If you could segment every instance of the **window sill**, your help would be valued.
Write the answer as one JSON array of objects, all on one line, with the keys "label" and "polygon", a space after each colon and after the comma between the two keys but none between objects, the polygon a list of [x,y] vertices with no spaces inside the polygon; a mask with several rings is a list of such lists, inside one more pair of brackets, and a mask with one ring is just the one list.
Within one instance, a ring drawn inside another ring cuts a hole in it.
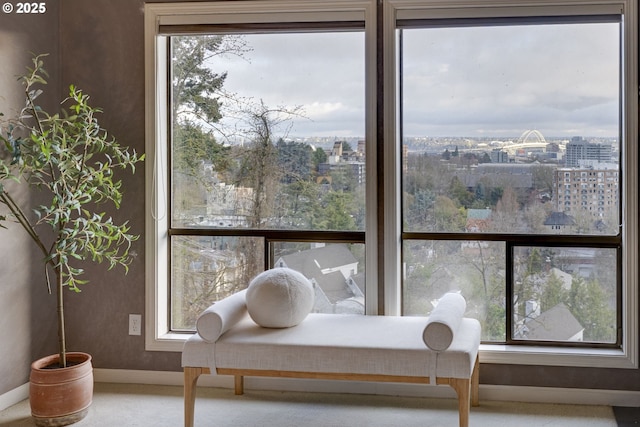
[{"label": "window sill", "polygon": [[187,333],[173,333],[169,332],[157,337],[147,336],[145,349],[148,351],[180,352],[182,352],[183,347],[188,338],[194,334]]},{"label": "window sill", "polygon": [[555,347],[516,346],[482,344],[480,348],[480,359],[481,363],[496,364],[556,366],[631,369],[638,369],[637,363],[630,354],[622,349],[598,349]]}]

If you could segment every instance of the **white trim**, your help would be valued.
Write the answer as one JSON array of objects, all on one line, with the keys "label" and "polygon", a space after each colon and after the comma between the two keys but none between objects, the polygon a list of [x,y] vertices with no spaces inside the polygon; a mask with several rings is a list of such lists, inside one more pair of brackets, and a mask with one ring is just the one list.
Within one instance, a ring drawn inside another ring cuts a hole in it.
[{"label": "white trim", "polygon": [[0,411],[10,407],[28,398],[29,396],[29,383],[27,383],[5,393],[0,395]]},{"label": "white trim", "polygon": [[[620,406],[635,407],[640,406],[640,391],[561,388],[514,386],[488,385],[480,384],[480,401],[507,401],[543,403]],[[454,398],[455,394],[451,387],[410,384],[382,383],[295,379],[255,378],[245,377],[245,389],[329,393],[341,393],[443,398]],[[94,369],[95,382],[183,386],[183,372],[137,371],[102,369]],[[216,387],[233,389],[234,383],[232,376],[202,375],[198,381],[198,387]]]},{"label": "white trim", "polygon": [[377,102],[376,98],[377,76],[376,72],[377,54],[376,37],[377,25],[375,1],[369,1],[367,5],[363,5],[365,12],[364,20],[365,24],[365,77],[366,81],[365,92],[365,149],[367,158],[366,165],[366,181],[365,196],[366,202],[365,237],[365,313],[373,315],[378,314],[378,270],[377,199],[377,130],[376,114]]},{"label": "white trim", "polygon": [[623,258],[622,262],[623,300],[622,314],[623,318],[623,349],[633,367],[638,369],[639,365],[638,345],[639,333],[638,329],[639,321],[638,313],[639,307],[639,301],[640,272],[638,268],[639,250],[638,223],[639,219],[638,210],[639,158],[638,145],[639,119],[638,103],[639,97],[638,90],[639,86],[638,77],[638,6],[635,0],[624,1],[625,9],[624,22],[622,35],[624,50],[623,54],[627,60],[623,65],[623,75],[624,87],[623,99],[626,116],[631,119],[623,123],[623,140],[627,141],[624,148],[625,155],[622,161],[624,166],[623,183],[623,222],[625,226],[623,237]]},{"label": "white trim", "polygon": [[168,185],[166,165],[166,131],[162,129],[159,117],[166,117],[166,104],[162,101],[167,99],[166,80],[166,71],[162,65],[162,58],[166,57],[166,46],[163,42],[165,37],[156,37],[158,29],[158,16],[145,8],[145,123],[146,135],[145,148],[146,152],[145,173],[146,182],[145,197],[147,204],[145,224],[145,248],[146,254],[145,267],[146,279],[145,288],[146,302],[145,325],[145,336],[146,350],[169,350],[173,348],[163,346],[163,341],[158,339],[166,333],[159,325],[168,325],[167,317],[168,309],[167,280],[166,275],[160,272],[162,265],[158,260],[167,258],[167,194]]},{"label": "white trim", "polygon": [[[168,183],[166,175],[161,175],[160,171],[166,170],[166,130],[157,125],[158,117],[167,117],[166,68],[163,63],[166,57],[165,37],[160,34],[160,25],[169,25],[211,23],[284,22],[315,22],[359,20],[365,23],[366,93],[366,121],[365,136],[367,147],[367,209],[376,212],[376,146],[375,97],[376,79],[376,9],[374,0],[279,0],[271,1],[215,2],[145,4],[145,46],[146,110],[145,115],[146,137],[146,183],[156,183],[155,188],[147,184],[146,197],[148,208],[146,214],[146,284],[145,349],[152,351],[181,351],[185,335],[168,333],[168,298],[166,264],[158,261],[167,258],[167,217],[157,218],[154,213],[166,212],[166,191]],[[377,314],[377,237],[375,216],[367,216],[365,273],[367,278],[366,302],[368,314]]]},{"label": "white trim", "polygon": [[[398,190],[401,184],[400,170],[399,166],[401,162],[396,145],[399,135],[399,131],[396,126],[398,100],[396,74],[396,67],[387,66],[384,71],[384,124],[385,128],[384,141],[384,153],[383,166],[385,170],[384,191],[385,198],[384,203],[384,260],[394,260],[385,264],[384,290],[385,300],[385,315],[401,315],[401,287],[397,284],[402,283],[402,270],[401,215],[400,208],[402,204],[401,195]],[[385,19],[383,26],[383,60],[385,64],[396,64],[395,20]],[[383,16],[388,18],[394,11],[391,2],[385,2],[383,6]],[[389,195],[396,195],[391,199]]]},{"label": "white trim", "polygon": [[482,363],[514,365],[557,366],[610,368],[625,369],[635,369],[636,367],[629,355],[620,349],[601,349],[567,348],[530,346],[487,345],[480,345],[480,359]]},{"label": "white trim", "polygon": [[[637,192],[638,184],[638,121],[633,119],[638,117],[638,59],[637,6],[635,0],[527,0],[387,0],[384,5],[385,57],[385,124],[386,129],[385,166],[394,171],[385,181],[385,194],[392,194],[400,186],[396,171],[399,161],[396,147],[389,147],[391,141],[397,141],[395,125],[396,77],[396,67],[392,67],[396,57],[396,44],[391,40],[396,28],[396,20],[400,17],[424,18],[429,16],[441,18],[486,17],[495,10],[504,16],[517,16],[524,11],[532,11],[531,6],[536,6],[535,12],[555,15],[578,11],[582,14],[624,12],[622,41],[624,66],[622,86],[627,90],[623,95],[624,111],[630,119],[623,124],[623,137],[626,142],[622,161],[625,180],[623,184],[625,226],[623,240],[622,298],[623,334],[621,350],[576,349],[490,345],[482,346],[480,354],[481,360],[488,363],[618,368],[637,369],[639,365],[638,346],[638,220],[637,216],[638,208]],[[401,249],[398,225],[386,223],[397,211],[400,201],[387,199],[385,203],[385,255],[394,257]],[[387,303],[388,314],[397,314],[400,300],[390,293],[394,278],[399,277],[400,271],[389,271],[385,278],[385,292],[393,297]],[[391,187],[392,178],[398,181]]]},{"label": "white trim", "polygon": [[[640,407],[640,391],[586,389],[488,385],[480,385],[480,401],[511,401],[537,403],[551,403],[618,406],[625,407]],[[266,390],[369,394],[453,398],[452,390],[448,387],[436,386],[424,386],[405,384],[394,384],[306,380],[256,378],[246,378],[246,389]],[[104,383],[141,384],[183,386],[184,378],[181,372],[107,369],[93,368],[94,382]],[[29,384],[27,383],[0,396],[0,411],[12,406],[28,398]],[[233,378],[229,376],[203,375],[197,383],[202,387],[216,387],[233,389],[234,384]]]}]

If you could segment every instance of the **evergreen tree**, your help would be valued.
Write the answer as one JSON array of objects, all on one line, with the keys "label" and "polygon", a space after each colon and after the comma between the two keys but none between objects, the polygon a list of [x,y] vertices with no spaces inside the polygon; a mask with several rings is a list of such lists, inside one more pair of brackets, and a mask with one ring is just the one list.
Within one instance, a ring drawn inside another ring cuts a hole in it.
[{"label": "evergreen tree", "polygon": [[311,174],[312,156],[312,148],[307,144],[296,142],[285,142],[282,138],[277,142],[278,161],[278,165],[282,171],[282,184],[291,184],[298,181],[304,181],[309,180]]},{"label": "evergreen tree", "polygon": [[432,231],[441,232],[460,232],[464,230],[466,219],[465,210],[458,208],[453,200],[445,196],[437,196],[434,203],[434,222]]},{"label": "evergreen tree", "polygon": [[571,289],[569,296],[568,306],[571,312],[584,328],[584,340],[596,342],[615,342],[615,310],[607,305],[606,295],[599,283],[594,280],[587,280],[578,276],[574,276]]},{"label": "evergreen tree", "polygon": [[328,162],[327,161],[327,155],[324,149],[316,147],[313,151],[312,154],[312,161],[314,169],[314,171],[318,171],[319,164]]},{"label": "evergreen tree", "polygon": [[473,192],[469,192],[467,188],[460,180],[457,176],[453,176],[451,180],[448,192],[452,199],[457,201],[458,203],[466,208],[470,207],[473,202],[475,197]]},{"label": "evergreen tree", "polygon": [[356,226],[354,219],[351,214],[354,210],[353,206],[354,202],[352,194],[348,192],[329,191],[323,198],[321,203],[323,207],[321,215],[322,221],[322,229],[329,230],[355,230]]},{"label": "evergreen tree", "polygon": [[564,289],[562,281],[552,272],[547,279],[542,291],[540,306],[541,311],[547,311],[561,303],[566,302],[568,298],[568,292]]},{"label": "evergreen tree", "polygon": [[227,75],[227,71],[219,72],[214,71],[206,64],[213,58],[217,56],[230,55],[244,56],[250,50],[241,36],[223,35],[205,35],[201,36],[172,36],[172,83],[173,89],[172,96],[174,124],[180,124],[194,119],[201,123],[212,125],[218,122],[221,117],[220,109],[222,97],[229,96],[223,92],[223,85]]},{"label": "evergreen tree", "polygon": [[213,57],[223,55],[244,55],[248,50],[243,38],[236,36],[206,35],[202,36],[172,36],[172,109],[173,132],[171,137],[172,149],[172,164],[174,173],[181,174],[193,179],[201,186],[206,186],[206,179],[202,167],[203,163],[212,164],[215,171],[224,171],[229,164],[228,150],[213,137],[211,130],[216,127],[221,117],[221,97],[226,96],[223,87],[227,72],[214,72],[207,64]]},{"label": "evergreen tree", "polygon": [[414,196],[409,195],[405,195],[405,219],[408,229],[416,231],[425,231],[429,229],[429,221],[432,217],[434,205],[436,197],[432,191],[428,189],[418,189]]}]

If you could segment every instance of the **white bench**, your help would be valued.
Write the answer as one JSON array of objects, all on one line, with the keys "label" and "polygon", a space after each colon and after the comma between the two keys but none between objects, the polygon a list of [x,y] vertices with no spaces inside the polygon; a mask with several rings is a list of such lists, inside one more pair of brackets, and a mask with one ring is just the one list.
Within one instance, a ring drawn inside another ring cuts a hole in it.
[{"label": "white bench", "polygon": [[[457,393],[459,405],[459,427],[468,427],[470,405],[478,406],[480,324],[476,319],[459,318],[454,330],[441,324],[429,323],[428,317],[371,316],[310,313],[298,326],[279,329],[264,328],[256,324],[247,313],[244,290],[227,298],[210,307],[201,317],[208,316],[208,321],[199,322],[198,332],[186,342],[183,350],[185,427],[193,427],[197,379],[202,374],[234,375],[235,379],[235,394],[243,394],[243,377],[250,376],[409,383],[436,384],[450,385]],[[446,310],[446,304],[439,304],[431,315],[431,319],[438,317],[436,310]],[[435,348],[447,348],[441,351],[427,347],[430,338]]]}]

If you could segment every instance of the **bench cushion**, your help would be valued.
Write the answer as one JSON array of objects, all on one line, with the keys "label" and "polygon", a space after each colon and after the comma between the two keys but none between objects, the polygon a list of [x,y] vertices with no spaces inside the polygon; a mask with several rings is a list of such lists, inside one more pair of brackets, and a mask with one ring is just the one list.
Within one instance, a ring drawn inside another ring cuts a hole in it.
[{"label": "bench cushion", "polygon": [[304,320],[311,311],[314,305],[315,292],[311,283],[302,273],[288,268],[278,267],[261,273],[252,279],[246,293],[246,306],[250,316],[259,325],[269,328],[287,328],[297,325]]},{"label": "bench cushion", "polygon": [[247,311],[245,300],[246,289],[217,302],[206,309],[198,318],[196,322],[196,329],[199,335],[207,342],[214,342],[224,333],[230,329],[246,315]]},{"label": "bench cushion", "polygon": [[260,327],[247,315],[236,325],[225,333],[214,343],[208,343],[196,334],[185,343],[182,358],[182,366],[209,367],[213,373],[216,368],[223,368],[352,374],[463,378],[470,378],[480,342],[480,323],[473,319],[463,318],[447,351],[439,352],[428,349],[423,339],[427,318],[419,317],[343,315],[312,313],[299,325],[285,329],[269,329]]},{"label": "bench cushion", "polygon": [[466,308],[466,302],[463,296],[457,293],[447,293],[438,301],[437,305],[428,317],[427,324],[423,333],[423,338],[424,342],[430,349],[438,351],[444,351],[450,346],[463,318]]}]

